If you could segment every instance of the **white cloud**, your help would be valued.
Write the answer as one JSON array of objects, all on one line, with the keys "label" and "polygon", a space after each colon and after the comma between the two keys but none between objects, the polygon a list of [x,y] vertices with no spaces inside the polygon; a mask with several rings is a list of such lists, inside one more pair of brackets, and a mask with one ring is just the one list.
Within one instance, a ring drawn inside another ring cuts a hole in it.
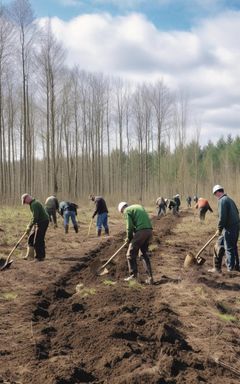
[{"label": "white cloud", "polygon": [[67,22],[61,20],[57,18],[52,19],[52,25],[53,31],[69,52],[68,59],[68,65],[78,64],[82,69],[110,74],[136,80],[145,81],[164,79],[165,83],[174,88],[187,88],[196,113],[201,115],[202,125],[202,132],[212,133],[219,132],[226,127],[226,133],[237,133],[240,111],[236,106],[240,99],[240,46],[238,41],[240,33],[240,12],[226,12],[215,18],[203,20],[189,32],[177,31],[164,32],[158,29],[148,20],[143,15],[134,13],[127,16],[118,16],[114,17],[106,13],[102,14],[81,15]]}]

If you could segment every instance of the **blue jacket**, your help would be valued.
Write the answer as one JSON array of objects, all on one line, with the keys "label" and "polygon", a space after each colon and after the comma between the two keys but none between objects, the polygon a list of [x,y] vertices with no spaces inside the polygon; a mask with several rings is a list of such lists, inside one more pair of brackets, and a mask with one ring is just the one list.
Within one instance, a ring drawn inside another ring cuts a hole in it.
[{"label": "blue jacket", "polygon": [[223,196],[219,198],[218,203],[218,212],[219,218],[218,227],[221,231],[224,228],[228,230],[229,230],[234,226],[238,226],[239,228],[239,212],[237,207],[234,201],[229,197],[225,194]]}]

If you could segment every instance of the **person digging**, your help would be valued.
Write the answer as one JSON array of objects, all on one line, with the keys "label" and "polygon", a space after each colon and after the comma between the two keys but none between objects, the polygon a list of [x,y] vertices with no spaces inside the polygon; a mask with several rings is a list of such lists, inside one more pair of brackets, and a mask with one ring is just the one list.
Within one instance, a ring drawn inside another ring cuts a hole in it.
[{"label": "person digging", "polygon": [[137,257],[140,250],[141,254],[141,258],[143,262],[143,265],[148,277],[144,282],[148,284],[153,284],[153,280],[151,264],[149,257],[148,252],[149,243],[152,237],[152,225],[148,215],[143,206],[136,204],[128,206],[127,202],[120,202],[118,206],[118,211],[123,214],[126,224],[127,237],[126,240],[128,247],[127,254],[126,254],[128,265],[129,272],[129,276],[124,279],[125,281],[129,281],[133,279],[137,279],[138,275]]},{"label": "person digging", "polygon": [[49,217],[43,205],[29,194],[26,193],[21,196],[22,204],[28,204],[33,215],[31,220],[26,229],[26,234],[30,236],[28,236],[28,244],[27,253],[24,258],[25,260],[34,259],[34,250],[36,254],[35,259],[38,261],[43,261],[46,255],[45,252],[45,236],[49,223]]}]

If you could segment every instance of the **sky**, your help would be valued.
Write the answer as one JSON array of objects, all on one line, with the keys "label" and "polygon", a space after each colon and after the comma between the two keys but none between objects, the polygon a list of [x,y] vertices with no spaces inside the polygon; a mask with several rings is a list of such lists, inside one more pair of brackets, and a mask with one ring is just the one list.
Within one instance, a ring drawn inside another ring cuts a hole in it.
[{"label": "sky", "polygon": [[[51,18],[53,32],[68,50],[67,63],[70,67],[77,64],[83,70],[106,73],[135,81],[146,82],[161,80],[172,90],[184,90],[188,95],[193,116],[189,129],[189,137],[196,137],[196,126],[200,133],[200,142],[203,146],[210,140],[215,143],[221,136],[225,137],[230,134],[234,137],[240,133],[240,0],[30,0],[34,13],[41,25],[47,18]],[[10,2],[5,0],[5,4]]]}]

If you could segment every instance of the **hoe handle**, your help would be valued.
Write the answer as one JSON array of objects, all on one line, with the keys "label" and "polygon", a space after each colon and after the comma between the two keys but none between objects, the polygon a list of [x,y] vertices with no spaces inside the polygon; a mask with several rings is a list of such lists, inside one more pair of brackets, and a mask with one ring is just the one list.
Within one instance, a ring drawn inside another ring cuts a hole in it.
[{"label": "hoe handle", "polygon": [[104,262],[106,263],[102,265],[100,269],[104,268],[121,250],[126,246],[127,242],[125,242],[111,257],[106,261],[108,262]]},{"label": "hoe handle", "polygon": [[206,243],[199,251],[195,257],[196,258],[198,258],[200,255],[211,242],[217,235],[218,233],[217,231]]},{"label": "hoe handle", "polygon": [[9,261],[11,256],[15,250],[19,245],[25,236],[26,236],[27,232],[24,232],[24,233],[12,249],[6,260],[5,264],[7,264]]}]

